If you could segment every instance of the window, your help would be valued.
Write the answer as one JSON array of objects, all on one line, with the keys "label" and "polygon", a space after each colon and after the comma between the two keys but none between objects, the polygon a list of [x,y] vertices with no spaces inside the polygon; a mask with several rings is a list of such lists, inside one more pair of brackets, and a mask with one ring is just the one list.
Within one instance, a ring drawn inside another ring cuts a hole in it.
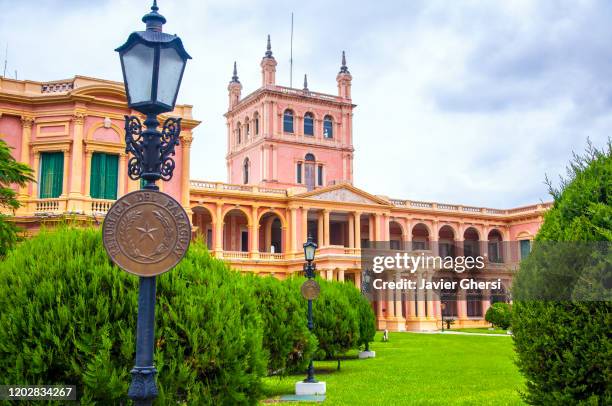
[{"label": "window", "polygon": [[257,135],[259,134],[259,117],[258,113],[255,113],[254,118],[254,134]]},{"label": "window", "polygon": [[310,136],[314,135],[314,117],[312,113],[306,113],[304,116],[304,135],[310,135]]},{"label": "window", "polygon": [[90,194],[92,198],[113,200],[117,199],[118,171],[118,155],[113,155],[101,153],[94,153],[92,156],[91,165]]},{"label": "window", "polygon": [[327,115],[324,117],[323,130],[324,138],[328,139],[332,139],[333,137],[333,121],[331,116]]},{"label": "window", "polygon": [[57,198],[62,194],[63,178],[63,170],[64,156],[63,152],[50,152],[46,153],[41,153],[41,159],[39,180],[40,184],[40,198]]},{"label": "window", "polygon": [[315,186],[315,158],[313,154],[309,153],[305,155],[305,181],[306,187],[308,191],[314,190]]},{"label": "window", "polygon": [[239,122],[237,123],[236,136],[236,140],[237,144],[240,144],[241,142],[241,123]]},{"label": "window", "polygon": [[248,119],[245,122],[245,127],[246,127],[245,131],[245,135],[247,140],[250,134],[250,123]]},{"label": "window", "polygon": [[522,259],[526,258],[529,254],[531,250],[531,241],[529,240],[520,240],[520,251],[521,259]]},{"label": "window", "polygon": [[249,159],[247,158],[245,158],[243,165],[243,182],[244,184],[248,184],[249,182]]},{"label": "window", "polygon": [[298,184],[301,184],[302,182],[302,163],[300,162],[298,162],[296,168],[296,179]]},{"label": "window", "polygon": [[287,133],[293,133],[294,131],[293,125],[294,121],[294,116],[293,111],[289,110],[285,110],[283,117],[283,131]]},{"label": "window", "polygon": [[317,170],[317,185],[319,186],[323,186],[323,165],[318,165]]}]

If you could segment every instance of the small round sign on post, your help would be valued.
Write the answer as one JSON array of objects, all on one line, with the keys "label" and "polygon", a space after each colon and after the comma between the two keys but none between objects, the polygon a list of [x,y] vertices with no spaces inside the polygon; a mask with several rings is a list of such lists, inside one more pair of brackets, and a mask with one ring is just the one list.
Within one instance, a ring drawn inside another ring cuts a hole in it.
[{"label": "small round sign on post", "polygon": [[169,195],[161,192],[150,190],[139,190],[125,195],[114,203],[106,215],[103,226],[103,239],[104,247],[114,263],[127,272],[140,276],[149,277],[158,275],[172,269],[184,256],[189,246],[191,238],[191,226],[187,214],[181,205]]},{"label": "small round sign on post", "polygon": [[304,298],[308,300],[312,300],[316,299],[319,295],[320,291],[320,287],[318,283],[316,281],[312,280],[307,280],[302,284],[301,289],[301,293]]}]

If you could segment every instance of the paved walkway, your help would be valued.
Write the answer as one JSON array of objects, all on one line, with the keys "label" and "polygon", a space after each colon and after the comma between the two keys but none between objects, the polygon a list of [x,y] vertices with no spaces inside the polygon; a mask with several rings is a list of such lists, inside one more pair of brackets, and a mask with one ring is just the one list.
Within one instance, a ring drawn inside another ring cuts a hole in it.
[{"label": "paved walkway", "polygon": [[484,336],[489,336],[506,337],[510,337],[513,335],[509,334],[486,333],[473,333],[454,331],[443,331],[445,332],[437,331],[410,331],[405,333],[427,334],[438,334],[461,335]]}]

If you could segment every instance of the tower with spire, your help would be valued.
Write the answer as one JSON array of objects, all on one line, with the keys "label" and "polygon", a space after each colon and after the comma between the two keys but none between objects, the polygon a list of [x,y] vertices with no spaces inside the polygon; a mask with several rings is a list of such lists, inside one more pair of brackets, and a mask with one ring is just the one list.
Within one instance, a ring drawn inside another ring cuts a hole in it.
[{"label": "tower with spire", "polygon": [[336,77],[338,91],[337,95],[316,92],[309,89],[308,77],[305,73],[302,89],[292,88],[275,83],[277,62],[273,54],[270,36],[268,35],[265,51],[260,64],[262,76],[261,87],[245,97],[241,96],[242,85],[239,80],[235,62],[232,78],[228,85],[229,99],[228,111],[225,115],[228,129],[226,158],[229,183],[240,184],[248,183],[266,187],[295,187],[310,190],[344,182],[353,183],[352,111],[355,106],[351,99],[351,75],[346,64],[346,55],[343,50],[340,70]]}]

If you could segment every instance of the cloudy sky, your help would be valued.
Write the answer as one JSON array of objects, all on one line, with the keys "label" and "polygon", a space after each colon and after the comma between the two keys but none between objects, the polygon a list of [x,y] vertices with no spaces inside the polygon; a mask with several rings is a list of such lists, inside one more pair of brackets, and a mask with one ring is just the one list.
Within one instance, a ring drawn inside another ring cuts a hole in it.
[{"label": "cloudy sky", "polygon": [[[196,131],[192,151],[192,178],[225,181],[226,124],[222,115],[227,109],[227,88],[233,61],[237,61],[244,95],[261,85],[259,62],[265,50],[265,35],[271,34],[279,84],[289,85],[290,14],[295,14],[294,65],[294,87],[301,87],[301,77],[307,72],[311,90],[335,94],[341,51],[345,49],[353,81],[353,102],[357,104],[354,117],[355,185],[375,194],[419,200],[430,200],[505,208],[549,200],[543,181],[546,173],[555,178],[564,171],[572,151],[583,151],[588,136],[598,147],[605,143],[612,127],[612,3],[604,1],[351,1],[159,0],[160,11],[168,20],[164,31],[179,34],[193,58],[187,68],[178,102],[194,104],[194,116],[203,122]],[[0,57],[9,43],[7,76],[45,81],[83,75],[121,80],[120,66],[114,48],[123,43],[130,31],[143,29],[140,19],[150,5],[149,0],[52,1],[0,0]]]}]

